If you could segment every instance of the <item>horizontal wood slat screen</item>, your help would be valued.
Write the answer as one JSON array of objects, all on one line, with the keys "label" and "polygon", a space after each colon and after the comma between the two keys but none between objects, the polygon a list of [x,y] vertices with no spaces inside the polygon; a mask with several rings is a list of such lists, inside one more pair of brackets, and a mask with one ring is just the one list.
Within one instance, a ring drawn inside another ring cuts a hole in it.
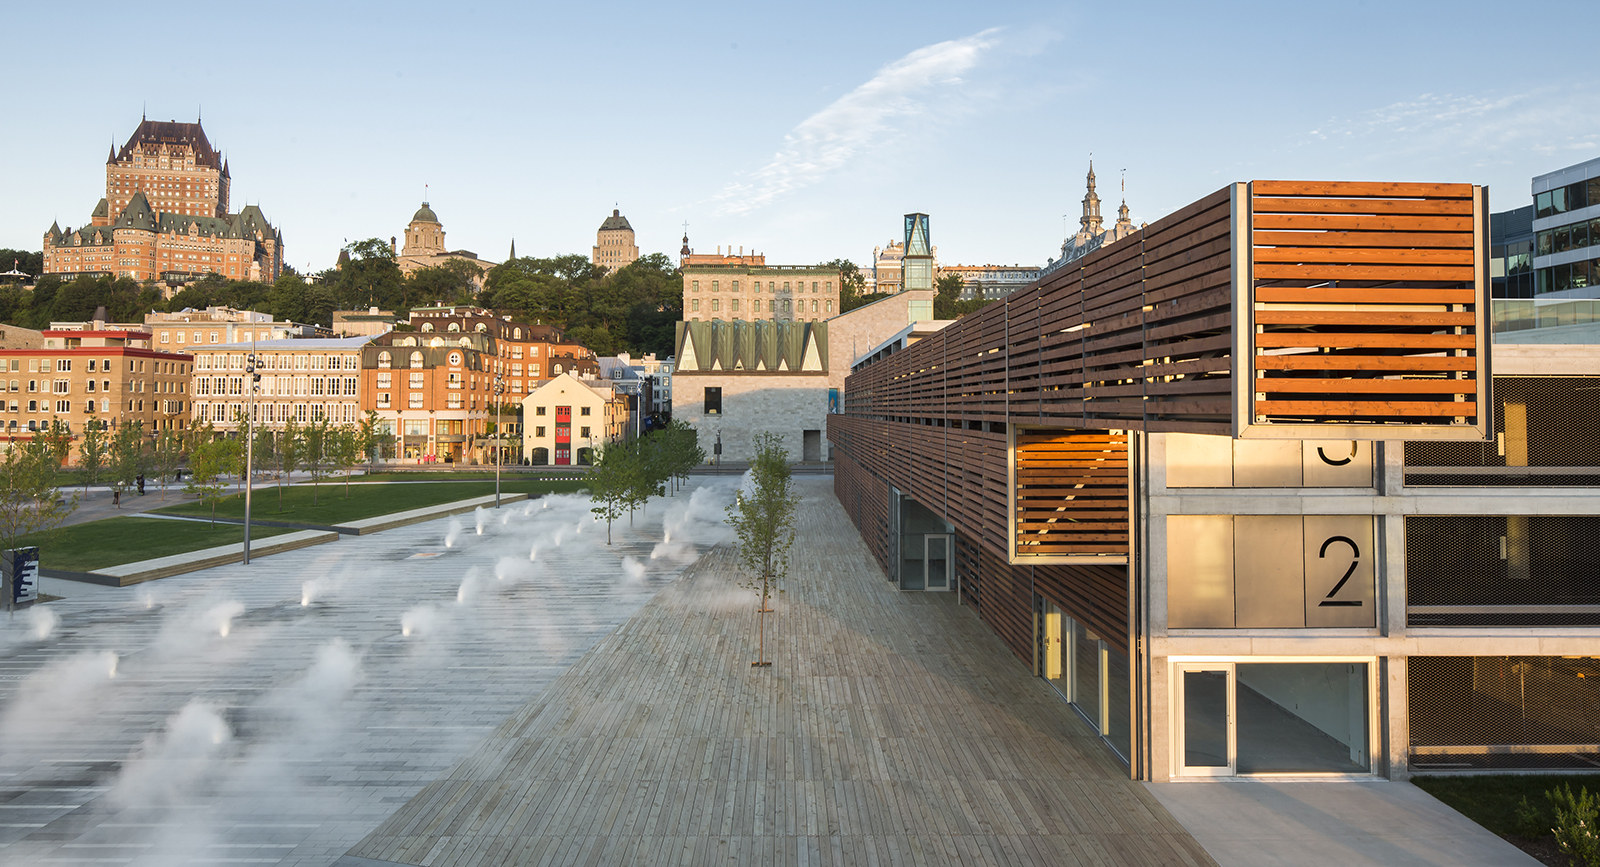
[{"label": "horizontal wood slat screen", "polygon": [[[897,352],[849,375],[843,410],[850,415],[953,428],[1003,425],[1310,437],[1314,432],[1287,427],[1341,425],[1340,437],[1405,438],[1387,426],[1425,428],[1427,438],[1481,438],[1478,404],[1487,363],[1482,289],[1487,221],[1479,189],[1467,184],[1258,181],[1246,186],[1224,188],[1093,253]],[[1288,401],[1274,395],[1304,389],[1269,386],[1240,396],[1250,380],[1292,381],[1303,377],[1327,382],[1324,391]],[[1254,316],[1248,341],[1235,332]],[[1252,269],[1249,281],[1235,271],[1235,262]]]},{"label": "horizontal wood slat screen", "polygon": [[1435,184],[1255,181],[1251,186],[1254,333],[1249,347],[1253,360],[1252,425],[1377,423],[1429,427],[1478,427],[1483,360],[1478,357],[1485,319],[1478,284],[1487,216],[1479,211],[1476,189],[1469,184]]},{"label": "horizontal wood slat screen", "polygon": [[1015,434],[1015,557],[1128,553],[1129,534],[1128,437],[1125,432],[1027,430]]}]

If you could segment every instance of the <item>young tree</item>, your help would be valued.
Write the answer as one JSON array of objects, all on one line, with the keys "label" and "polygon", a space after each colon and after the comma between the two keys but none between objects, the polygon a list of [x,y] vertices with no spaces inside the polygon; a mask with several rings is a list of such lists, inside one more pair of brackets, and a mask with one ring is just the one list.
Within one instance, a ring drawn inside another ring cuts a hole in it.
[{"label": "young tree", "polygon": [[620,516],[628,501],[631,486],[630,475],[632,471],[627,450],[619,444],[609,444],[598,450],[586,476],[587,486],[593,503],[592,512],[605,519],[607,526],[607,545],[612,545],[611,529],[613,521]]},{"label": "young tree", "polygon": [[226,466],[233,460],[232,447],[237,442],[232,440],[210,440],[202,443],[192,451],[190,463],[190,477],[185,489],[205,502],[209,502],[212,508],[212,522],[214,525],[217,505],[225,491],[225,484],[221,477]]},{"label": "young tree", "polygon": [[758,610],[760,652],[754,666],[770,666],[764,655],[764,616],[771,611],[768,603],[774,589],[783,593],[777,582],[787,573],[790,551],[795,535],[794,522],[800,498],[794,493],[787,451],[781,445],[779,436],[764,432],[755,437],[756,456],[751,465],[749,489],[741,489],[728,509],[729,521],[738,536],[738,556],[748,579],[742,586],[758,591],[760,599]]},{"label": "young tree", "polygon": [[331,458],[334,466],[343,468],[345,476],[344,498],[349,498],[349,485],[351,473],[355,464],[360,460],[361,453],[359,448],[361,437],[359,429],[350,423],[332,429],[330,436],[332,454]]},{"label": "young tree", "polygon": [[65,422],[52,418],[47,429],[43,430],[33,439],[37,442],[42,442],[47,449],[47,453],[54,464],[55,468],[59,469],[64,465],[70,451],[70,432]]},{"label": "young tree", "polygon": [[632,474],[629,495],[630,527],[633,523],[633,510],[635,506],[644,509],[650,497],[665,495],[665,483],[669,475],[668,456],[665,452],[665,444],[653,436],[630,440],[625,446],[633,452],[632,459],[635,469]]},{"label": "young tree", "polygon": [[376,411],[368,410],[357,428],[356,446],[358,454],[367,460],[369,474],[375,469],[375,463],[379,458],[379,454],[387,445],[392,436],[384,433],[380,425],[380,419]]},{"label": "young tree", "polygon": [[328,419],[324,416],[303,428],[302,437],[302,453],[301,466],[311,474],[314,486],[313,505],[317,505],[320,480],[326,474],[333,458],[333,429]]},{"label": "young tree", "polygon": [[107,472],[112,489],[120,494],[136,486],[138,476],[145,471],[144,434],[141,422],[124,420],[113,431],[108,451]]},{"label": "young tree", "polygon": [[80,445],[79,464],[84,477],[84,498],[87,499],[89,486],[95,484],[108,461],[108,444],[103,421],[92,418],[86,421]]},{"label": "young tree", "polygon": [[150,462],[151,469],[157,475],[162,491],[161,498],[163,502],[169,481],[174,477],[181,466],[186,451],[184,437],[178,432],[170,429],[161,432],[156,440]]},{"label": "young tree", "polygon": [[283,509],[282,498],[285,484],[294,471],[300,467],[304,454],[304,429],[291,417],[279,435],[277,453],[280,475],[279,479],[280,513]]},{"label": "young tree", "polygon": [[55,483],[58,464],[48,443],[36,438],[28,443],[12,442],[0,456],[0,551],[14,548],[22,537],[31,533],[51,531],[58,527],[78,505],[78,498],[75,494],[69,500],[62,497]]},{"label": "young tree", "polygon": [[698,444],[697,432],[691,424],[681,419],[672,421],[662,433],[669,436],[669,447],[671,474],[682,483],[687,482],[689,472],[704,462],[706,457],[704,450]]}]

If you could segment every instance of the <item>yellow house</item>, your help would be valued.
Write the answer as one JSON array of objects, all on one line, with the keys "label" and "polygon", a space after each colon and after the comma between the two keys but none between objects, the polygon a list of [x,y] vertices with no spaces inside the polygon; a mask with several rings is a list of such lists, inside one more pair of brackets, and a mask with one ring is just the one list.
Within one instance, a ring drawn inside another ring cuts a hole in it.
[{"label": "yellow house", "polygon": [[523,440],[524,458],[533,465],[570,465],[587,463],[590,450],[625,439],[631,430],[628,398],[614,391],[606,380],[584,380],[568,372],[552,378],[522,400]]}]

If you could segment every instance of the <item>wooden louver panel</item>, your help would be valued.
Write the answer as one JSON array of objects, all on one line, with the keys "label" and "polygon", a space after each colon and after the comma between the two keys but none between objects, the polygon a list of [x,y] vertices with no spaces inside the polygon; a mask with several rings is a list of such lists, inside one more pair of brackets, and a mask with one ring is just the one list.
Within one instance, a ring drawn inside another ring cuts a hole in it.
[{"label": "wooden louver panel", "polygon": [[1129,537],[1128,434],[1122,431],[1031,431],[1017,431],[1015,443],[1015,548],[1016,558],[1128,554]]},{"label": "wooden louver panel", "polygon": [[1487,220],[1476,188],[1467,184],[1433,184],[1259,181],[1251,184],[1252,279],[1252,380],[1249,424],[1399,424],[1432,427],[1480,427],[1481,371],[1485,346],[1481,251]]}]

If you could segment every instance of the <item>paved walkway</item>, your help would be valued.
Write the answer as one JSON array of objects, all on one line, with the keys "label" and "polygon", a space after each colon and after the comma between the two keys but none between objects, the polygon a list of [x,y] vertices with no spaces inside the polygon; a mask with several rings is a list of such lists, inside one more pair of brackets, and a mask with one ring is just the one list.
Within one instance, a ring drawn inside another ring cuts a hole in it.
[{"label": "paved walkway", "polygon": [[1535,867],[1539,862],[1408,782],[1259,781],[1187,782],[1147,786],[1152,793],[1189,829],[1219,863],[1231,867],[1449,867]]},{"label": "paved walkway", "polygon": [[153,867],[254,864],[328,867],[677,576],[699,548],[725,536],[722,508],[733,485],[720,481],[688,495],[653,502],[633,527],[618,521],[610,547],[586,497],[560,495],[487,513],[480,534],[473,515],[461,516],[232,565],[120,589],[75,583],[71,597],[0,618],[0,864],[8,866],[79,864]]},{"label": "paved walkway", "polygon": [[757,633],[753,594],[736,589],[730,549],[716,548],[501,725],[471,753],[408,802],[337,863],[366,866],[376,861],[442,867],[485,864],[1056,865],[1208,865],[1215,863],[1144,787],[1136,783],[1041,680],[1031,677],[986,626],[948,594],[906,594],[891,590],[832,495],[831,480],[805,478],[794,573],[767,624],[771,669],[752,669]]}]

